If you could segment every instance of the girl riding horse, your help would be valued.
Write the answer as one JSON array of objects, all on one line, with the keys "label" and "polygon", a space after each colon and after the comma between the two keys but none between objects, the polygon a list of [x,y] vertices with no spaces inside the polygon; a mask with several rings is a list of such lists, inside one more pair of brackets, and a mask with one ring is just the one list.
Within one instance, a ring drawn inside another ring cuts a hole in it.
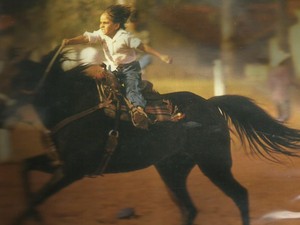
[{"label": "girl riding horse", "polygon": [[133,124],[142,129],[148,129],[148,120],[147,115],[144,111],[146,105],[146,101],[141,93],[141,68],[139,63],[136,59],[136,55],[135,50],[137,49],[156,56],[164,62],[169,64],[172,61],[170,57],[162,54],[152,48],[148,45],[143,43],[139,38],[133,36],[125,30],[125,25],[131,13],[130,8],[123,5],[113,5],[108,7],[100,17],[100,29],[91,33],[92,32],[85,32],[84,34],[74,38],[64,40],[65,45],[89,43],[101,43],[104,54],[106,58],[106,62],[109,70],[115,71],[122,83],[124,83],[126,91],[126,96],[134,107],[131,109]]}]

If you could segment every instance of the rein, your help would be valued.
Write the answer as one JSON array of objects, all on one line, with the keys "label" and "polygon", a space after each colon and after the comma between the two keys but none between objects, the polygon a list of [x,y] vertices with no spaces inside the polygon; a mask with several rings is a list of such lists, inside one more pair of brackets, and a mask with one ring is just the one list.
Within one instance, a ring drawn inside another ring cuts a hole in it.
[{"label": "rein", "polygon": [[[105,96],[103,88],[100,88],[98,83],[96,81],[100,102],[96,105],[92,107],[80,112],[70,116],[62,120],[55,125],[49,130],[45,130],[45,142],[48,147],[48,151],[46,152],[52,160],[53,166],[60,166],[64,163],[60,159],[59,155],[57,154],[57,150],[52,138],[58,132],[63,128],[73,122],[80,119],[85,117],[95,112],[108,106],[112,102],[111,95],[116,92],[110,92],[110,96]],[[105,148],[105,153],[99,166],[94,174],[97,175],[102,175],[105,171],[110,159],[118,144],[119,133],[118,129],[119,127],[120,111],[120,103],[121,102],[117,101],[117,107],[118,109],[115,121],[115,125],[113,129],[108,133],[108,137],[107,142]],[[25,90],[26,94],[30,95],[34,95],[41,89],[44,84],[55,61],[65,46],[64,40],[59,48],[55,53],[38,83],[33,90]]]},{"label": "rein", "polygon": [[107,106],[111,103],[111,100],[107,100],[109,101],[102,102],[95,106],[81,112],[71,116],[64,119],[56,125],[51,129],[51,133],[53,134],[57,133],[60,129],[72,122],[79,119],[84,117],[90,114]]},{"label": "rein", "polygon": [[[56,148],[52,140],[52,136],[62,129],[64,127],[71,123],[84,117],[108,106],[112,101],[111,96],[112,92],[116,98],[116,90],[112,91],[109,96],[105,96],[103,89],[99,87],[99,85],[96,81],[99,97],[100,103],[94,106],[83,111],[68,117],[59,122],[47,133],[46,138],[50,139],[49,143],[51,143],[48,154],[53,161],[56,165],[63,165],[59,158],[58,154],[56,152]],[[108,133],[108,139],[105,148],[105,153],[103,157],[99,166],[94,173],[96,175],[103,175],[110,160],[110,159],[118,144],[119,133],[118,128],[119,128],[120,110],[120,103],[121,102],[117,101],[117,111],[114,128]],[[29,93],[34,95],[43,85],[55,61],[65,45],[63,41],[61,45],[58,49],[48,65],[41,79],[34,90]],[[94,178],[94,175],[89,176]]]},{"label": "rein", "polygon": [[43,85],[53,65],[56,59],[62,50],[65,46],[65,42],[63,41],[59,48],[56,52],[55,54],[48,65],[42,77],[37,86],[34,90],[34,92],[37,92]]},{"label": "rein", "polygon": [[39,81],[36,87],[32,90],[24,90],[22,91],[28,95],[32,95],[37,93],[43,85],[53,65],[55,61],[64,47],[65,47],[65,42],[63,41],[59,48],[56,52],[54,56],[53,56],[46,69],[42,77]]},{"label": "rein", "polygon": [[[108,137],[105,148],[105,154],[104,154],[99,166],[96,170],[92,175],[89,175],[89,177],[97,177],[95,176],[100,175],[102,176],[105,171],[107,167],[111,157],[115,150],[118,144],[119,133],[118,128],[119,128],[120,108],[120,103],[121,102],[117,101],[117,114],[115,118],[115,125],[113,129],[108,133]],[[99,104],[95,106],[76,114],[66,118],[61,121],[51,129],[50,134],[48,134],[48,138],[59,131],[61,129],[72,122],[82,118],[86,116],[111,104],[112,100],[110,99],[111,95],[107,98],[105,96],[103,101],[103,91],[96,82],[98,91],[100,102]],[[54,152],[52,148],[51,150],[53,151],[49,151],[49,156],[53,158],[54,158],[54,162],[58,165],[62,164],[57,154],[54,155],[53,153],[56,153],[56,149],[54,146]],[[55,156],[57,157],[53,157],[53,155]]]},{"label": "rein", "polygon": [[[62,163],[59,158],[59,155],[55,152],[57,152],[56,148],[53,142],[51,137],[61,129],[72,122],[82,118],[96,111],[106,107],[107,106],[111,103],[111,100],[104,100],[106,101],[102,102],[95,106],[76,114],[71,116],[64,119],[52,128],[50,132],[47,133],[46,138],[49,139],[48,143],[52,143],[48,146],[50,146],[48,153],[49,157],[53,159],[53,164],[58,166],[63,164]],[[118,139],[119,135],[118,128],[118,124],[117,122],[114,128],[114,129],[110,131],[108,135],[108,139],[105,148],[105,153],[101,161],[100,165],[96,170],[94,173],[96,175],[89,175],[89,177],[95,177],[98,175],[103,175],[112,155],[116,148],[118,144]]]}]

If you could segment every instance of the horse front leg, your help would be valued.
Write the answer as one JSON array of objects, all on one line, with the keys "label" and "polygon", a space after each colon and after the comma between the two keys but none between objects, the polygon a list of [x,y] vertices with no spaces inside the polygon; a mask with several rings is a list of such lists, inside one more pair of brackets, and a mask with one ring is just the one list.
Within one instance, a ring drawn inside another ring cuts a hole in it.
[{"label": "horse front leg", "polygon": [[30,177],[29,173],[31,169],[30,170],[30,165],[31,165],[29,160],[25,160],[22,164],[21,176],[25,198],[26,206],[28,206],[28,209],[18,217],[14,223],[15,224],[21,224],[21,223],[24,219],[28,217],[32,217],[37,221],[41,221],[42,219],[38,211],[33,208],[32,207],[29,211],[30,202],[33,196],[32,189],[31,191]]},{"label": "horse front leg", "polygon": [[[22,178],[26,198],[27,208],[17,217],[13,223],[13,225],[19,225],[23,223],[27,219],[31,218],[41,222],[42,218],[36,209],[37,206],[44,202],[47,198],[51,196],[63,188],[74,182],[76,180],[74,177],[70,177],[66,176],[63,170],[62,166],[56,168],[49,166],[52,164],[47,164],[47,158],[41,157],[36,158],[27,160],[23,163]],[[29,171],[37,169],[46,172],[52,173],[50,180],[45,184],[44,184],[40,190],[34,193],[31,189],[30,178]],[[38,160],[39,164],[35,164]],[[44,162],[41,165],[40,162]]]}]

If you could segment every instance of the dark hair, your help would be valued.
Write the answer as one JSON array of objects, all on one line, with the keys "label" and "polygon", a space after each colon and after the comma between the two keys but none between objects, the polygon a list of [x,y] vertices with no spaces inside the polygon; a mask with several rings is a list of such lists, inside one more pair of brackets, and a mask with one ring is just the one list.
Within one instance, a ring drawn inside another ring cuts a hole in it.
[{"label": "dark hair", "polygon": [[120,28],[125,29],[125,24],[130,16],[131,14],[131,9],[129,6],[117,4],[118,5],[112,5],[107,8],[104,12],[108,14],[111,18],[114,23],[118,23],[120,24]]}]

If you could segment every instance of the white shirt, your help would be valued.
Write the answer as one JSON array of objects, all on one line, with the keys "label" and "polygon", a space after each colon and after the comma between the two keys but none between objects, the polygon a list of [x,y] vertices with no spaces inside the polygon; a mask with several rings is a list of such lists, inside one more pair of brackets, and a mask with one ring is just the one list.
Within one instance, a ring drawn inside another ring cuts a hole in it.
[{"label": "white shirt", "polygon": [[128,32],[123,29],[118,30],[114,37],[111,38],[103,34],[103,33],[100,29],[93,32],[85,32],[84,34],[88,39],[90,43],[95,43],[100,42],[102,46],[105,56],[108,62],[109,66],[111,66],[111,70],[115,70],[118,65],[130,63],[136,60],[136,54],[135,50],[141,43],[140,39],[133,36]]}]

